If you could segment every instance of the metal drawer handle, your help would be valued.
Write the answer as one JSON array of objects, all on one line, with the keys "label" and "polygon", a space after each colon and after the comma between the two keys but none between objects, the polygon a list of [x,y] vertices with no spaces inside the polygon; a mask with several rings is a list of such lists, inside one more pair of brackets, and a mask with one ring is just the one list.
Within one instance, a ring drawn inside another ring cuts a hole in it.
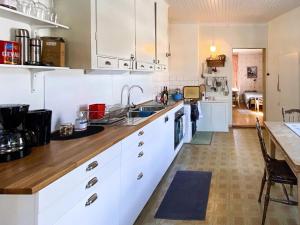
[{"label": "metal drawer handle", "polygon": [[124,63],[124,66],[127,67],[129,66],[128,63]]},{"label": "metal drawer handle", "polygon": [[105,64],[106,65],[110,66],[111,64],[111,62],[110,61],[106,61]]},{"label": "metal drawer handle", "polygon": [[169,116],[165,117],[165,123],[167,123],[169,121],[169,117],[167,117]]},{"label": "metal drawer handle", "polygon": [[98,165],[98,163],[99,162],[95,161],[91,163],[91,165],[90,163],[86,169],[87,172],[92,170],[96,168]]},{"label": "metal drawer handle", "polygon": [[140,131],[138,134],[138,136],[140,136],[144,135],[144,131]]},{"label": "metal drawer handle", "polygon": [[98,183],[98,181],[97,177],[95,177],[89,181],[86,186],[86,189],[88,189],[92,187],[96,184]]},{"label": "metal drawer handle", "polygon": [[150,66],[150,69],[153,69],[153,66]]},{"label": "metal drawer handle", "polygon": [[141,147],[145,144],[144,143],[142,140],[140,143],[139,141],[138,147]]},{"label": "metal drawer handle", "polygon": [[138,154],[138,158],[140,158],[144,156],[144,152],[142,151]]},{"label": "metal drawer handle", "polygon": [[146,66],[142,65],[139,67],[143,68]]},{"label": "metal drawer handle", "polygon": [[141,180],[143,177],[143,173],[142,172],[138,175],[137,180]]},{"label": "metal drawer handle", "polygon": [[87,207],[91,205],[98,199],[98,195],[96,193],[92,195],[87,201],[85,205]]}]

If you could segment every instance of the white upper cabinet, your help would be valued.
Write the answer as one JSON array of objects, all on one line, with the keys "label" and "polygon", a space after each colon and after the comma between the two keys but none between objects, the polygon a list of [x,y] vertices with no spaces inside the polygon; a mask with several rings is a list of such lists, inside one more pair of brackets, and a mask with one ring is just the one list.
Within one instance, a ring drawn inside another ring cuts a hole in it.
[{"label": "white upper cabinet", "polygon": [[154,0],[136,0],[136,60],[139,61],[149,63],[155,63],[155,13]]},{"label": "white upper cabinet", "polygon": [[158,0],[160,1],[156,1],[156,63],[159,64],[168,65],[168,60],[167,55],[169,46],[168,33],[168,11],[169,5],[163,0]]},{"label": "white upper cabinet", "polygon": [[97,0],[96,3],[97,10],[96,21],[96,40],[97,56],[116,57],[123,59],[131,59],[131,56],[134,56],[135,52],[135,0]]}]

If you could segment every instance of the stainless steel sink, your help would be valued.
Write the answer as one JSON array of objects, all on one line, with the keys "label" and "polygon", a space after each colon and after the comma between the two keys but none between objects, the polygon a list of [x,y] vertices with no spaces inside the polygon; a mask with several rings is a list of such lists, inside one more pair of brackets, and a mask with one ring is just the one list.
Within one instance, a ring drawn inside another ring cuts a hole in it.
[{"label": "stainless steel sink", "polygon": [[132,111],[136,111],[151,112],[157,112],[162,110],[166,108],[163,106],[141,106],[132,110]]}]

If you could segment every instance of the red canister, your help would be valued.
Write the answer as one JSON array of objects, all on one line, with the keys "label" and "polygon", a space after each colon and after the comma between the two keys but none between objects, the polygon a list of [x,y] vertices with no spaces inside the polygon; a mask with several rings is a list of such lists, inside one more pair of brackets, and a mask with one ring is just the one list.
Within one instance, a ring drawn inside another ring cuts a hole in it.
[{"label": "red canister", "polygon": [[19,64],[20,60],[20,47],[18,42],[8,41],[0,41],[0,64]]},{"label": "red canister", "polygon": [[104,117],[105,113],[105,108],[106,108],[105,104],[91,104],[93,105],[89,105],[89,119],[100,119]]}]

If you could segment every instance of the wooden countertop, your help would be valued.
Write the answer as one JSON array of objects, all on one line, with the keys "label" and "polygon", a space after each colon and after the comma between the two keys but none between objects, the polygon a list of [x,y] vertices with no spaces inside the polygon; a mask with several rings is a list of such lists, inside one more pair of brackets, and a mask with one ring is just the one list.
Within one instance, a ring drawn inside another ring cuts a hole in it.
[{"label": "wooden countertop", "polygon": [[300,171],[300,153],[299,149],[300,143],[300,137],[289,128],[282,122],[274,122],[266,121],[265,123],[265,127],[275,140],[279,146],[284,152],[286,156],[292,163],[296,169]]},{"label": "wooden countertop", "polygon": [[76,168],[99,154],[141,128],[182,103],[183,102],[177,102],[152,116],[143,122],[135,126],[105,126],[105,130],[103,132],[87,137],[74,140],[64,141],[51,141],[51,143],[45,146],[33,148],[31,154],[25,158],[10,162],[0,164],[0,194],[32,194],[37,192]]}]

